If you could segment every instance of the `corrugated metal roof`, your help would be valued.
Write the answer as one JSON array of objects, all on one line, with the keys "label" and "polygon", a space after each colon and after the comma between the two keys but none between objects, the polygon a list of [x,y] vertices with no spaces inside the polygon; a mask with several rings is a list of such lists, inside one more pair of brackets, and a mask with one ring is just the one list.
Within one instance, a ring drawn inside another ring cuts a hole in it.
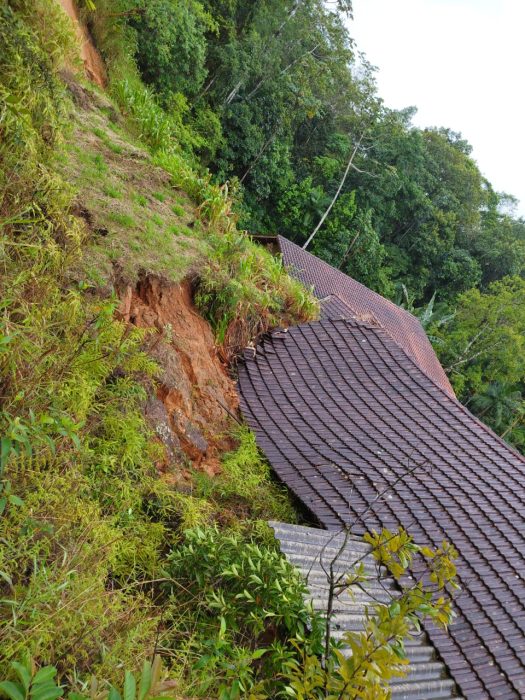
[{"label": "corrugated metal roof", "polygon": [[351,317],[370,323],[377,322],[403,349],[426,374],[451,396],[455,396],[453,389],[418,319],[410,313],[391,302],[283,237],[279,236],[278,240],[284,263],[291,275],[295,276],[308,286],[313,286],[314,293],[321,301],[321,318],[330,318]]},{"label": "corrugated metal roof", "polygon": [[[473,416],[461,404],[432,381],[382,328],[353,320],[319,320],[266,338],[238,369],[242,411],[276,473],[328,530],[350,523],[372,503],[384,486],[392,485],[391,491],[370,512],[365,525],[357,523],[356,534],[371,528],[404,526],[420,544],[438,545],[446,538],[459,550],[458,570],[462,593],[456,602],[458,618],[449,635],[429,627],[427,631],[466,698],[525,698],[525,459]],[[397,481],[413,464],[422,464],[419,469]]]},{"label": "corrugated metal roof", "polygon": [[[345,542],[345,535],[306,527],[274,522],[270,522],[282,550],[288,560],[299,569],[306,581],[314,609],[326,613],[330,582],[329,570],[330,562],[337,556],[334,572],[336,576],[350,572],[360,559],[372,576],[377,575],[377,565],[370,551],[370,547],[357,537],[348,537],[344,549],[340,551]],[[410,663],[408,676],[393,679],[391,683],[393,700],[427,700],[431,698],[449,699],[458,697],[456,686],[425,633],[406,641],[406,650]],[[348,631],[362,631],[367,608],[378,602],[388,604],[399,592],[396,582],[391,578],[382,577],[380,582],[369,582],[365,590],[357,589],[350,594],[347,589],[340,589],[335,599],[331,624],[333,638],[338,640]]]}]

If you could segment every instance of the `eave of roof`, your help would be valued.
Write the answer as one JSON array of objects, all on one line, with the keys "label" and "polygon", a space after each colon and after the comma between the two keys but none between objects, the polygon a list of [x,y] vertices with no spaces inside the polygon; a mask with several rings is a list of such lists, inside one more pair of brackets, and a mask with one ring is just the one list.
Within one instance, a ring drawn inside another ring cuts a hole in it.
[{"label": "eave of roof", "polygon": [[[267,338],[238,371],[242,411],[277,474],[296,494],[327,529],[337,529],[354,521],[356,533],[372,527],[406,527],[419,542],[437,545],[444,539],[451,541],[459,551],[458,571],[463,592],[457,601],[458,619],[448,635],[431,627],[428,631],[466,698],[512,698],[525,697],[525,460],[468,412],[457,400],[433,381],[384,329],[354,320],[325,320],[296,327]],[[391,491],[370,514],[364,526],[355,518],[376,499],[379,490],[391,484]],[[415,462],[423,466],[401,480],[396,480]]]}]

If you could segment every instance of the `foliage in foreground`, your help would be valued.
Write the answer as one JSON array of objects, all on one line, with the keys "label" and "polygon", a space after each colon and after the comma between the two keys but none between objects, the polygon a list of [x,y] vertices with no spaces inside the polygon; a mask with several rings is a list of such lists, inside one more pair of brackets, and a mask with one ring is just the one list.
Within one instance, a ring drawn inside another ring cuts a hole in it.
[{"label": "foliage in foreground", "polygon": [[[212,696],[227,700],[248,696],[259,697],[277,696],[285,688],[280,679],[285,663],[296,655],[292,640],[300,640],[314,651],[320,651],[320,621],[304,601],[306,588],[298,573],[277,550],[275,544],[247,540],[238,534],[221,532],[216,528],[186,530],[183,543],[169,555],[168,571],[175,582],[167,584],[171,596],[179,607],[191,606],[193,634],[188,638],[187,629],[181,629],[174,625],[170,642],[175,656],[188,665],[190,685],[198,696]],[[306,642],[307,628],[314,627]]]},{"label": "foliage in foreground", "polygon": [[[116,300],[86,283],[82,265],[91,242],[70,210],[75,192],[55,173],[54,159],[67,132],[66,120],[71,107],[57,73],[66,57],[76,50],[64,14],[54,2],[42,0],[37,13],[29,2],[4,3],[0,9],[0,64],[2,75],[0,102],[0,260],[2,265],[0,339],[0,498],[2,547],[0,551],[0,671],[6,674],[9,662],[29,653],[37,665],[54,664],[64,685],[78,692],[87,673],[109,682],[118,682],[122,667],[135,671],[163,637],[162,606],[157,580],[162,576],[166,550],[177,540],[180,525],[221,516],[220,495],[213,503],[178,492],[159,478],[154,466],[158,453],[141,413],[147,390],[155,381],[157,369],[144,350],[147,335],[115,319]],[[186,167],[173,170],[198,199],[204,220],[210,227],[227,218],[220,190]],[[235,499],[235,483],[229,481],[230,497]]]},{"label": "foliage in foreground", "polygon": [[161,676],[162,672],[161,659],[157,655],[152,662],[144,661],[138,684],[134,674],[126,670],[122,689],[110,685],[108,688],[99,688],[96,679],[92,679],[89,688],[85,688],[82,692],[66,692],[63,686],[57,683],[57,669],[52,666],[44,666],[37,670],[33,660],[29,657],[23,662],[12,662],[11,666],[16,675],[16,680],[0,682],[0,692],[10,700],[57,700],[62,697],[72,700],[155,700],[160,697],[167,699],[166,693],[174,685],[169,681],[163,681]]},{"label": "foliage in foreground", "polygon": [[[418,547],[405,531],[391,532],[385,529],[379,533],[373,532],[364,536],[370,545],[378,566],[377,575],[368,575],[359,561],[344,574],[334,574],[333,566],[337,561],[338,555],[323,564],[329,572],[329,610],[337,595],[343,590],[352,596],[352,587],[366,588],[367,581],[381,581],[383,577],[393,574],[398,579],[404,576],[416,558],[425,563],[412,585],[402,585],[400,594],[394,594],[388,604],[374,604],[368,609],[362,632],[347,632],[343,635],[341,647],[326,644],[322,655],[311,655],[298,644],[299,660],[293,658],[286,664],[287,696],[303,700],[388,700],[390,696],[390,681],[394,678],[404,677],[410,669],[405,650],[405,640],[420,633],[422,621],[430,620],[439,627],[446,628],[454,618],[450,590],[458,589],[454,562],[457,552],[445,541],[440,548]],[[325,633],[330,631],[330,617],[325,620]],[[382,575],[380,566],[388,566],[389,572]],[[343,647],[351,649],[351,654],[344,653]]]},{"label": "foliage in foreground", "polygon": [[[217,697],[221,700],[288,698],[303,700],[388,700],[390,680],[405,676],[410,669],[404,647],[407,638],[420,633],[422,621],[429,620],[444,628],[454,618],[449,590],[456,588],[454,562],[455,552],[445,541],[440,548],[417,547],[405,531],[372,533],[365,537],[377,562],[377,572],[368,573],[359,559],[341,574],[336,562],[341,552],[321,558],[329,575],[326,581],[329,611],[336,599],[392,575],[381,567],[386,566],[401,579],[416,557],[425,563],[414,583],[393,593],[389,602],[370,605],[362,632],[347,632],[339,643],[332,640],[330,615],[322,616],[306,603],[307,590],[300,574],[280,554],[272,537],[254,539],[213,527],[189,529],[167,558],[162,587],[167,598],[163,608],[168,630],[159,649],[180,679],[159,683],[160,659],[152,667],[145,660],[138,692],[138,700],[172,690],[177,698],[179,690],[197,697]],[[53,700],[67,692],[55,682],[56,669],[48,666],[40,669],[15,662],[11,666],[18,678],[0,683],[0,691],[11,700]],[[120,700],[118,689],[86,679],[77,692],[70,692],[67,700]],[[123,700],[136,700],[136,682],[133,674],[125,672]],[[44,682],[46,690],[37,686]]]}]

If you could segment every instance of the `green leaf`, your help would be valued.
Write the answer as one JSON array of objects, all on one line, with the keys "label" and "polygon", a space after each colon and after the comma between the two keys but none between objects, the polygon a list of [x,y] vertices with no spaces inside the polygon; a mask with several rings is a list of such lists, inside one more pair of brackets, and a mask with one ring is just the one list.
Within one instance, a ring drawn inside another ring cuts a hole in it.
[{"label": "green leaf", "polygon": [[7,463],[7,460],[11,451],[12,446],[12,442],[8,437],[3,437],[0,441],[0,474],[2,473]]},{"label": "green leaf", "polygon": [[5,572],[1,570],[0,571],[0,578],[4,579],[12,589],[13,586],[13,582],[10,576]]},{"label": "green leaf", "polygon": [[145,700],[145,699],[151,688],[152,680],[152,669],[151,665],[148,661],[144,661],[140,682],[139,689],[138,700]]},{"label": "green leaf", "polygon": [[136,682],[134,676],[131,672],[127,671],[125,672],[124,691],[124,700],[135,700],[136,688]]},{"label": "green leaf", "polygon": [[7,503],[7,498],[5,497],[1,497],[0,500],[0,514],[1,516],[4,511]]},{"label": "green leaf", "polygon": [[57,686],[53,683],[43,683],[36,685],[32,686],[30,693],[32,700],[56,700],[62,696],[63,692],[61,687]]},{"label": "green leaf", "polygon": [[111,687],[108,696],[108,700],[121,700],[121,697],[119,692],[112,686]]},{"label": "green leaf", "polygon": [[56,676],[57,670],[54,666],[45,666],[38,670],[32,680],[33,685],[41,683],[45,683],[50,681]]},{"label": "green leaf", "polygon": [[394,601],[389,607],[389,614],[391,618],[396,617],[400,612],[400,605],[398,601]]},{"label": "green leaf", "polygon": [[225,618],[222,615],[220,618],[220,626],[219,637],[220,639],[224,638],[225,632],[226,632],[227,626]]},{"label": "green leaf", "polygon": [[25,700],[25,695],[23,690],[23,686],[14,683],[9,681],[0,682],[0,691],[4,693],[10,700]]},{"label": "green leaf", "polygon": [[260,649],[256,649],[251,655],[254,660],[261,658],[268,650],[266,648],[262,648]]},{"label": "green leaf", "polygon": [[18,496],[13,494],[8,497],[9,502],[13,505],[20,506],[24,505],[24,501]]},{"label": "green leaf", "polygon": [[31,684],[31,674],[29,669],[24,665],[15,661],[10,664],[15,670],[22,683],[23,688],[27,692]]}]

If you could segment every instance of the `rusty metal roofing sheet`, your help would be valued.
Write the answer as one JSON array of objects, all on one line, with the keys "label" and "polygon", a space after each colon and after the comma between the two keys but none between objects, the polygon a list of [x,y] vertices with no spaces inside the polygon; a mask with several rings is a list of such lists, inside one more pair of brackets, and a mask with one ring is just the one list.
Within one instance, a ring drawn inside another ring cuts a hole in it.
[{"label": "rusty metal roofing sheet", "polygon": [[[346,631],[362,631],[367,608],[377,603],[387,604],[400,592],[393,578],[381,577],[381,582],[372,580],[377,571],[377,566],[368,546],[358,537],[346,537],[342,534],[307,527],[276,522],[270,522],[282,551],[290,562],[298,568],[305,578],[314,609],[322,613],[326,612],[330,585],[329,568],[331,559],[338,558],[333,566],[335,575],[344,574],[351,571],[356,562],[361,561],[370,573],[371,579],[365,587],[356,590],[351,594],[345,589],[338,589],[333,605],[331,623],[331,636],[339,641]],[[406,650],[410,663],[408,676],[395,678],[391,682],[393,700],[411,700],[448,699],[457,697],[456,687],[444,664],[431,644],[425,633],[406,641]]]},{"label": "rusty metal roofing sheet", "polygon": [[451,397],[455,395],[451,385],[418,319],[410,313],[391,302],[335,268],[279,235],[278,240],[284,263],[291,274],[301,280],[306,286],[313,286],[315,295],[321,300],[321,318],[338,318],[349,309],[354,318],[370,322],[376,322],[383,327],[427,375],[447,392]]},{"label": "rusty metal roofing sheet", "polygon": [[[428,632],[466,698],[525,698],[525,460],[428,377],[384,329],[351,319],[325,320],[295,327],[266,338],[238,369],[242,411],[277,474],[328,530],[352,522],[376,497],[379,491],[392,484],[391,491],[370,511],[365,527],[406,527],[420,544],[438,545],[445,537],[459,550],[458,572],[463,592],[456,602],[458,618],[448,634],[429,627]],[[416,462],[423,465],[401,481],[395,480]],[[365,528],[357,522],[356,534]]]}]

